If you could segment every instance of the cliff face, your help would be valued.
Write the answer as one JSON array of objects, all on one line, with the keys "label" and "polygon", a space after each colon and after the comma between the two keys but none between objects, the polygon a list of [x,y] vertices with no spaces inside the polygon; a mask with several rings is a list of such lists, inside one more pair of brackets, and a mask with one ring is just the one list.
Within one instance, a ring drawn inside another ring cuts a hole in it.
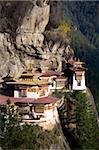
[{"label": "cliff face", "polygon": [[[54,9],[50,9],[50,5],[51,5],[48,0],[35,0],[33,1],[11,1],[7,2],[7,1],[3,2],[2,0],[0,3],[0,61],[0,77],[5,76],[9,74],[13,76],[19,76],[21,72],[25,69],[28,63],[28,60],[31,60],[31,63],[34,70],[36,70],[39,68],[43,70],[43,71],[49,68],[50,69],[54,69],[58,70],[61,69],[61,62],[63,57],[64,51],[66,54],[66,45],[62,44],[59,40],[57,41],[49,40],[51,41],[47,42],[44,35],[45,28],[48,24],[49,20],[49,16],[53,14],[56,15],[53,12]],[[59,5],[55,8],[58,9]]]},{"label": "cliff face", "polygon": [[[60,1],[38,0],[28,1],[1,1],[0,4],[0,77],[3,77],[9,74],[16,77],[20,75],[23,70],[25,70],[28,64],[28,60],[31,60],[31,63],[34,70],[40,69],[43,71],[47,69],[59,70],[61,71],[62,64],[60,63],[68,56],[73,52],[67,47],[67,43],[62,40],[59,36],[59,27],[62,21],[62,12],[63,12],[65,20],[71,26],[73,26],[74,30],[72,33],[72,38],[74,34],[75,30],[77,34],[77,38],[71,44],[75,51],[76,55],[86,61],[89,66],[93,67],[94,71],[92,72],[92,68],[90,69],[89,73],[90,79],[89,83],[93,85],[93,78],[97,81],[93,73],[97,71],[98,67],[98,57],[97,46],[92,43],[89,32],[84,32],[89,28],[86,24],[86,20],[84,16],[85,11],[81,13],[79,9],[84,10],[83,5],[75,2],[71,4],[69,4],[63,1],[61,6]],[[70,108],[69,109],[70,114],[68,112],[69,119],[73,118],[70,115],[72,112],[72,109],[70,113]],[[91,34],[94,26],[90,24],[91,30]],[[93,53],[90,49],[94,48],[95,50]],[[98,21],[97,26],[95,33],[98,29]],[[96,8],[96,3],[92,5]],[[46,31],[51,34],[46,35]],[[98,80],[99,75],[95,75]],[[98,13],[98,4],[96,10]],[[97,12],[97,19],[99,15]],[[83,13],[82,17],[79,16]],[[87,13],[87,7],[86,9],[86,15]],[[87,47],[85,43],[85,41],[87,43]],[[83,38],[84,42],[81,41]],[[81,42],[82,45],[78,44]],[[75,43],[78,41],[77,45]],[[69,103],[69,108],[71,106]],[[89,11],[92,8],[90,7]],[[93,11],[93,6],[92,9]],[[74,121],[76,120],[71,120]]]},{"label": "cliff face", "polygon": [[50,8],[49,4],[45,1],[44,2],[42,1],[35,1],[31,2],[27,1],[23,2],[16,2],[12,1],[10,2],[1,2],[0,5],[1,10],[0,11],[1,20],[0,27],[0,53],[0,58],[1,62],[0,67],[1,65],[0,71],[1,75],[4,75],[9,73],[12,74],[16,74],[21,72],[25,65],[25,61],[28,59],[33,59],[38,56],[39,59],[40,54],[39,55],[36,53],[40,53],[41,48],[42,47],[44,38],[43,33],[48,22],[49,18],[49,12]]}]

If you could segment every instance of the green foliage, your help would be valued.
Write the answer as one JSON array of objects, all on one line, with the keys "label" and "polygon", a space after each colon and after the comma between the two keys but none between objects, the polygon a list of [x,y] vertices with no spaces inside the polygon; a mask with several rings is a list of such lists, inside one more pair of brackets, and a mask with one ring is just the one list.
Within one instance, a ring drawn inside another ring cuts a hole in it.
[{"label": "green foliage", "polygon": [[81,149],[89,149],[98,150],[99,146],[99,130],[97,125],[95,112],[93,110],[85,93],[79,92],[75,92],[74,95],[74,97],[77,101],[77,133],[76,137],[78,140],[81,146]]},{"label": "green foliage", "polygon": [[99,111],[99,102],[97,102],[96,106],[98,113]]},{"label": "green foliage", "polygon": [[44,34],[48,41],[51,40],[54,32],[54,30],[52,29],[48,30],[47,29],[44,33]]},{"label": "green foliage", "polygon": [[60,143],[59,142],[59,136],[58,131],[57,129],[53,129],[53,131],[43,131],[42,128],[36,125],[33,126],[29,125],[26,125],[22,126],[16,126],[8,128],[5,134],[3,139],[0,140],[1,146],[4,149],[31,149],[36,150],[40,148],[49,148],[50,146],[51,145]]},{"label": "green foliage", "polygon": [[95,45],[98,49],[99,47],[99,34],[97,33],[95,33],[92,39],[92,41]]},{"label": "green foliage", "polygon": [[67,33],[71,31],[70,27],[64,20],[60,23],[59,28],[60,31],[59,34],[62,38],[65,38]]},{"label": "green foliage", "polygon": [[67,102],[67,98],[70,96],[68,92],[68,95],[65,88],[64,90],[58,91],[60,90],[56,90],[55,93],[54,91],[52,95],[60,99],[64,97],[64,101],[65,99]]},{"label": "green foliage", "polygon": [[0,128],[2,135],[4,132],[4,130],[6,130],[10,127],[12,127],[18,124],[18,118],[17,113],[15,109],[14,105],[10,104],[5,105],[7,106],[0,106],[0,113],[1,111],[0,116]]},{"label": "green foliage", "polygon": [[2,148],[3,149],[8,149],[12,150],[14,149],[18,150],[25,149],[31,149],[36,150],[40,148],[44,149],[48,148],[52,145],[56,144],[56,146],[59,142],[59,137],[60,135],[58,129],[56,128],[51,131],[44,131],[40,126],[36,125],[30,126],[32,125],[26,125],[20,126],[19,121],[16,114],[14,114],[15,112],[13,111],[14,107],[14,106],[10,104],[6,106],[1,106],[0,109],[0,136],[0,145]]},{"label": "green foliage", "polygon": [[53,92],[53,96],[58,97],[56,98],[61,98],[66,95],[66,92],[61,90],[62,91],[56,90],[57,91]]},{"label": "green foliage", "polygon": [[99,84],[99,66],[98,68],[99,61],[98,63],[99,59],[99,52],[93,44],[91,43],[90,42],[85,36],[82,36],[81,32],[77,31],[78,32],[73,32],[72,37],[71,44],[75,51],[74,54],[75,52],[75,56],[81,58],[82,61],[83,59],[86,63],[86,67],[89,69],[86,71],[87,84],[88,86],[92,91],[94,95],[96,102],[98,102],[99,96],[99,89],[98,91],[99,87],[98,88]]},{"label": "green foliage", "polygon": [[77,31],[72,31],[71,35],[72,33],[71,40],[71,44],[74,49],[78,51],[83,51],[81,50],[85,51],[89,51],[87,50],[91,48],[92,49],[96,49],[96,47],[85,37],[87,36],[84,36],[79,30]]},{"label": "green foliage", "polygon": [[17,148],[21,143],[22,145],[23,139],[23,138],[21,134],[21,130],[19,126],[15,126],[17,127],[11,127],[7,128],[7,129],[4,135],[3,136],[2,140],[1,138],[0,141],[1,147],[4,149],[8,149]]},{"label": "green foliage", "polygon": [[[70,24],[73,28],[77,27],[75,31],[74,29],[71,33],[71,47],[74,49],[75,53],[75,57],[79,57],[84,61],[85,61],[88,68],[87,75],[87,84],[88,86],[91,90],[92,91],[96,101],[97,104],[99,100],[99,18],[98,20],[99,14],[98,16],[99,3],[92,1],[91,3],[87,1],[88,2],[82,1],[72,1],[68,2],[62,1],[62,15],[63,15],[66,22]],[[98,108],[98,105],[97,106]],[[99,108],[98,109],[99,111]]]},{"label": "green foliage", "polygon": [[67,36],[69,32],[70,34],[71,28],[71,26],[64,20],[62,20],[59,25],[56,29],[52,28],[50,28],[50,29],[45,31],[44,34],[46,38],[49,42],[51,40],[55,41],[59,40],[67,44],[68,43],[70,42],[69,36]]},{"label": "green foliage", "polygon": [[[86,65],[86,67],[89,69],[86,71],[86,75],[87,83],[88,87],[91,89],[95,98],[96,102],[98,102],[99,96],[99,89],[98,91],[99,87],[98,88],[99,84],[99,71],[98,67],[99,61],[98,63],[99,59],[99,52],[96,48],[96,44],[91,43],[80,31],[72,31],[71,44],[74,50],[75,56],[80,58],[81,60],[85,61]],[[97,45],[98,43],[98,35],[97,37]],[[94,38],[93,40],[95,40]]]}]

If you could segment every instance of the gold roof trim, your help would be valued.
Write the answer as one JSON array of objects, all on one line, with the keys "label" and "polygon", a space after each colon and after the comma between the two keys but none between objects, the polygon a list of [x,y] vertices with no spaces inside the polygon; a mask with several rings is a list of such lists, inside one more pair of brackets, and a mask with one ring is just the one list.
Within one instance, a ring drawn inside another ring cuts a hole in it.
[{"label": "gold roof trim", "polygon": [[22,80],[24,81],[21,80],[19,80],[15,82],[7,82],[7,84],[20,85],[40,85],[47,84],[49,83],[41,80],[34,80],[30,81],[26,80],[28,81]]}]

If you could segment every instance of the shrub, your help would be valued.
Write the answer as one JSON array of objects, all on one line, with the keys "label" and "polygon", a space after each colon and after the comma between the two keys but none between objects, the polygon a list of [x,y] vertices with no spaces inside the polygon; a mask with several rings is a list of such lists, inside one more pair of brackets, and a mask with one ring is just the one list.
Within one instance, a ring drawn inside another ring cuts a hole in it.
[{"label": "shrub", "polygon": [[59,34],[62,38],[66,38],[66,34],[71,31],[70,26],[64,21],[63,20],[59,26]]}]

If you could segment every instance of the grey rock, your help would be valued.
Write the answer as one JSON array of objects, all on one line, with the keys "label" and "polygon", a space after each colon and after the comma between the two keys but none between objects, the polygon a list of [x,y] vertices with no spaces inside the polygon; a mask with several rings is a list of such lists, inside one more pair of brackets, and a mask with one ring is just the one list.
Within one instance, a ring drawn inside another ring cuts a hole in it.
[{"label": "grey rock", "polygon": [[[60,71],[62,70],[62,62],[63,56],[65,60],[66,59],[66,55],[71,52],[66,49],[66,44],[62,44],[62,42],[58,37],[58,29],[55,29],[55,32],[52,33],[52,38],[50,41],[46,41],[46,39],[44,33],[45,29],[49,22],[50,13],[50,9],[49,0],[32,0],[28,2],[21,2],[23,1],[17,2],[13,2],[11,1],[6,7],[6,3],[2,2],[0,2],[0,15],[1,19],[0,26],[0,77],[8,75],[8,74],[12,76],[17,77],[27,68],[26,61],[28,60],[32,60],[34,61],[32,66],[34,71],[35,70],[39,68],[41,68],[43,72],[45,70],[52,69]],[[5,8],[5,9],[2,15],[2,9]]]}]

